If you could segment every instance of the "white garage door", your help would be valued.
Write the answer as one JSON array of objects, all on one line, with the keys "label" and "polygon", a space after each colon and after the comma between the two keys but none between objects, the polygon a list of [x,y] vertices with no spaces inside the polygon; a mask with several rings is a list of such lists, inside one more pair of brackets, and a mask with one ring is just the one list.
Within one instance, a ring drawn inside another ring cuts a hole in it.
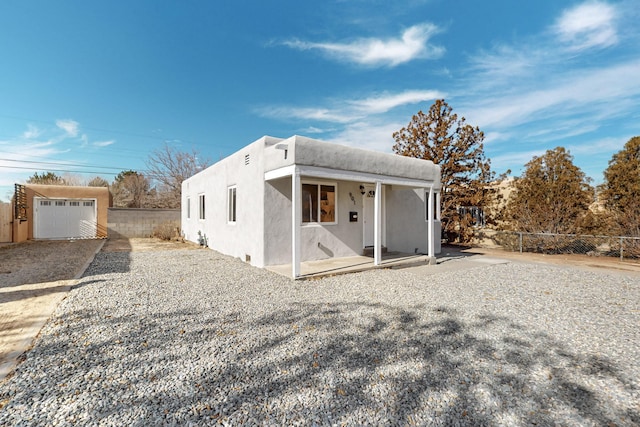
[{"label": "white garage door", "polygon": [[34,198],[35,209],[34,210],[34,238],[39,239],[93,238],[96,238],[97,222],[97,216],[96,201],[91,199],[48,199]]}]

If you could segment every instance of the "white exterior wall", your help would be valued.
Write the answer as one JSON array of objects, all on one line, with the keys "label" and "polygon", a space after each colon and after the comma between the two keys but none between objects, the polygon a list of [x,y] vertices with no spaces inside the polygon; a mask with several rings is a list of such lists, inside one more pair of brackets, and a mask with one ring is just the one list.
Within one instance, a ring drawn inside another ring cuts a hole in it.
[{"label": "white exterior wall", "polygon": [[[386,197],[387,207],[386,211],[387,245],[390,250],[408,253],[428,253],[428,225],[426,213],[427,206],[425,200],[428,196],[423,189],[414,189],[390,186],[387,190]],[[440,235],[441,231],[440,221],[434,221],[434,232],[435,254],[441,253]]]},{"label": "white exterior wall", "polygon": [[[206,236],[208,247],[229,255],[245,260],[249,255],[251,264],[260,267],[264,267],[264,179],[263,152],[267,137],[259,140],[184,181],[182,187],[182,226],[185,239],[198,243],[198,230]],[[227,191],[230,186],[236,186],[236,223],[228,223]],[[205,194],[205,220],[199,220],[199,194]],[[190,218],[187,219],[187,198],[190,198]],[[245,155],[249,155],[249,164],[245,165]]]},{"label": "white exterior wall", "polygon": [[[336,212],[336,224],[302,224],[300,228],[301,238],[301,261],[316,260],[338,257],[361,255],[363,250],[362,199],[359,188],[359,183],[354,182],[321,180],[302,176],[300,182],[325,183],[337,186]],[[291,262],[291,178],[287,177],[267,182],[265,186],[265,265],[287,264]],[[352,211],[358,213],[358,222],[349,222],[349,215]],[[349,192],[355,198],[352,202]]]},{"label": "white exterior wall", "polygon": [[[283,170],[294,165],[305,165],[327,170],[357,172],[363,181],[337,172],[337,179],[301,176],[301,182],[328,183],[337,185],[336,224],[304,224],[300,226],[301,261],[360,255],[363,250],[363,200],[359,185],[373,186],[377,176],[400,176],[423,184],[433,182],[435,189],[440,187],[440,169],[429,162],[320,142],[295,136],[285,140],[269,137],[264,137],[183,182],[182,190],[182,224],[184,237],[190,241],[198,243],[198,230],[206,236],[208,247],[246,261],[248,255],[252,265],[260,267],[267,265],[287,264],[292,262],[291,187],[291,175],[284,174],[265,180],[265,172]],[[383,207],[382,242],[389,250],[413,253],[416,249],[424,254],[428,251],[428,223],[425,218],[424,188],[412,188],[383,185]],[[237,220],[235,224],[228,224],[227,190],[231,185],[237,188]],[[199,194],[205,194],[206,217],[203,221],[199,219]],[[436,253],[439,253],[440,227],[436,221],[435,230]],[[349,222],[349,212],[357,212],[358,222]],[[187,219],[187,198],[190,203],[190,217]],[[245,166],[245,157],[248,153],[250,163]]]}]

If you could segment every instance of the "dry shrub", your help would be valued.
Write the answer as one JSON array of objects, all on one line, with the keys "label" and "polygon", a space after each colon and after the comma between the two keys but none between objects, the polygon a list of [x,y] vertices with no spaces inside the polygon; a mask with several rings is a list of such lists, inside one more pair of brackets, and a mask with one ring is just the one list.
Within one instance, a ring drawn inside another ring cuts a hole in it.
[{"label": "dry shrub", "polygon": [[174,222],[170,221],[165,221],[154,228],[152,233],[152,237],[158,238],[162,240],[168,241],[180,238],[179,228]]}]

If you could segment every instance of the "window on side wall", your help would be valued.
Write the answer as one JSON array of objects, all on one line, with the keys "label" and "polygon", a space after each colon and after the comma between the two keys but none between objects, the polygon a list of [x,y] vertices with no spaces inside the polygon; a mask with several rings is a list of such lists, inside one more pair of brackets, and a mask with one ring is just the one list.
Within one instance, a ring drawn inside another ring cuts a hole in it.
[{"label": "window on side wall", "polygon": [[228,208],[228,223],[236,223],[236,199],[237,201],[236,192],[236,187],[228,187],[228,196],[227,200]]},{"label": "window on side wall", "polygon": [[189,219],[190,219],[190,198],[187,197],[186,200],[186,218]]},{"label": "window on side wall", "polygon": [[315,223],[336,224],[336,190],[337,186],[335,184],[303,183],[301,192],[302,218],[302,223]]},{"label": "window on side wall", "polygon": [[202,194],[200,195],[199,196],[199,219],[204,220],[205,218],[205,196],[206,195]]}]

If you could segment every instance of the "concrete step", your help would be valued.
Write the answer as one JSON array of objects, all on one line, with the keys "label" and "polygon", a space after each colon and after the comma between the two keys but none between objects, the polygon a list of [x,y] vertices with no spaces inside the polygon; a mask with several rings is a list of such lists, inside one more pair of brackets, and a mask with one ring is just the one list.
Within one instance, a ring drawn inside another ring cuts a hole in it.
[{"label": "concrete step", "polygon": [[[374,247],[372,246],[368,246],[364,248],[363,251],[362,255],[364,256],[373,257],[374,255]],[[383,255],[387,253],[387,248],[384,246],[382,246],[381,251]]]}]

